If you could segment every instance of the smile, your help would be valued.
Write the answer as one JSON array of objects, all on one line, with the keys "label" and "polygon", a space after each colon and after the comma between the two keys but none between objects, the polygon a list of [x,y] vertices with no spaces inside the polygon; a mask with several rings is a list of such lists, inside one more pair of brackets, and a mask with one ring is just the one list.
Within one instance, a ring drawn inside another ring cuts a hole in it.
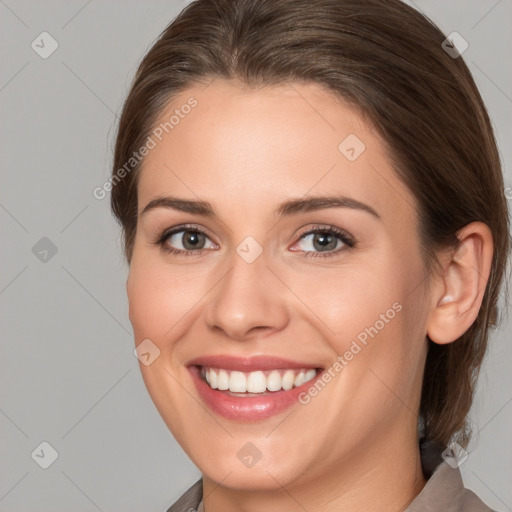
[{"label": "smile", "polygon": [[314,378],[318,371],[314,369],[287,369],[259,370],[250,372],[232,371],[225,369],[206,367],[201,368],[201,375],[212,389],[217,389],[220,391],[228,391],[232,393],[236,393],[240,396],[249,396],[255,394],[264,394],[270,392],[276,392],[282,390],[287,391],[300,386]]},{"label": "smile", "polygon": [[323,369],[319,367],[275,357],[260,356],[252,357],[235,357],[227,356],[208,356],[190,361],[187,366],[200,398],[208,409],[227,419],[239,422],[257,422],[278,414],[299,403],[297,396],[321,376]]}]

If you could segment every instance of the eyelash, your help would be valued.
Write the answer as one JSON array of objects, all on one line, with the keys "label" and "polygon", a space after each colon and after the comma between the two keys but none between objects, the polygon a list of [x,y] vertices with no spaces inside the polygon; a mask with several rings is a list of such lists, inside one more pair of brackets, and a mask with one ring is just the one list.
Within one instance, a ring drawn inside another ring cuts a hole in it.
[{"label": "eyelash", "polygon": [[[357,244],[356,240],[347,232],[334,226],[327,225],[325,226],[316,226],[305,231],[298,236],[300,240],[311,234],[319,233],[335,235],[344,245],[344,247],[331,251],[304,251],[304,257],[331,257],[337,255],[343,251],[355,248]],[[153,243],[159,246],[168,253],[178,256],[192,256],[200,254],[202,251],[210,249],[185,250],[176,249],[166,245],[167,240],[173,235],[177,233],[189,231],[202,234],[208,237],[206,233],[194,225],[181,225],[169,231],[165,230],[159,238]]]},{"label": "eyelash", "polygon": [[355,248],[356,244],[356,240],[347,232],[334,226],[327,225],[323,226],[316,226],[305,231],[299,234],[299,239],[303,239],[307,235],[318,233],[334,235],[345,245],[338,249],[331,251],[304,251],[304,257],[332,257],[338,255],[342,252]]}]

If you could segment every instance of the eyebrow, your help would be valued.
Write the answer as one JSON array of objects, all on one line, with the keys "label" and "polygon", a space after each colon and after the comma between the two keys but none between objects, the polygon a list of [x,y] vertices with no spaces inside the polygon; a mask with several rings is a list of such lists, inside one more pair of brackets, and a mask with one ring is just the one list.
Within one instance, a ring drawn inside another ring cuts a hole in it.
[{"label": "eyebrow", "polygon": [[[368,213],[380,220],[380,215],[370,206],[355,199],[343,196],[315,196],[313,197],[303,198],[288,200],[279,205],[276,211],[276,215],[280,218],[323,209],[338,207],[355,209]],[[175,197],[161,197],[153,200],[148,203],[141,212],[141,216],[150,211],[157,208],[165,208],[208,217],[215,217],[215,211],[209,202],[204,201],[188,200]]]}]

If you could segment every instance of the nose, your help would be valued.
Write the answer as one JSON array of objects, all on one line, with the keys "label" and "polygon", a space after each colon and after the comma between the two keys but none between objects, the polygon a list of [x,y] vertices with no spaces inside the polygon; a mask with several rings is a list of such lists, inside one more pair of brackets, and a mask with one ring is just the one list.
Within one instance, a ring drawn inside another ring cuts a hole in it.
[{"label": "nose", "polygon": [[231,268],[220,281],[209,296],[209,303],[206,309],[206,319],[209,329],[220,331],[226,336],[238,341],[242,341],[268,335],[285,328],[290,318],[287,309],[285,291],[282,284],[268,267],[263,254],[251,263],[246,262],[236,252],[231,259]]}]

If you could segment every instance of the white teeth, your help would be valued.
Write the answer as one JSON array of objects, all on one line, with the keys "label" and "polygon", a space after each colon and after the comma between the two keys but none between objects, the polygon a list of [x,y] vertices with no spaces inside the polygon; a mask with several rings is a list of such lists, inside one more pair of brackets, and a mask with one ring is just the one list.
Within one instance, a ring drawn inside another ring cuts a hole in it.
[{"label": "white teeth", "polygon": [[281,389],[282,385],[282,380],[279,371],[275,370],[273,370],[267,377],[267,382],[266,386],[269,391],[277,391]]},{"label": "white teeth", "polygon": [[227,390],[234,393],[263,393],[267,391],[274,392],[279,391],[282,389],[286,391],[302,385],[315,377],[318,372],[314,369],[299,369],[273,370],[269,372],[257,371],[244,373],[239,371],[230,371],[223,369],[218,369],[202,367],[202,374],[212,389]]},{"label": "white teeth", "polygon": [[291,370],[287,370],[284,375],[282,379],[282,388],[285,390],[291,390],[294,384],[295,375],[293,371]]},{"label": "white teeth", "polygon": [[242,393],[247,391],[247,379],[243,372],[236,371],[232,371],[229,378],[229,390],[232,392],[238,392]]},{"label": "white teeth", "polygon": [[210,369],[207,373],[209,376],[209,382],[210,386],[212,389],[216,389],[217,387],[217,373],[212,369]]},{"label": "white teeth", "polygon": [[312,369],[310,369],[305,373],[304,382],[307,382],[315,377],[316,373],[316,370]]},{"label": "white teeth", "polygon": [[254,393],[263,393],[266,389],[266,377],[262,371],[258,371],[250,373],[247,379],[247,392]]},{"label": "white teeth", "polygon": [[229,388],[229,375],[227,371],[225,370],[221,370],[218,372],[217,385],[218,389],[221,390],[228,390]]},{"label": "white teeth", "polygon": [[305,380],[304,376],[305,376],[304,372],[302,371],[300,372],[299,372],[295,378],[294,382],[294,386],[297,387],[303,384]]}]

